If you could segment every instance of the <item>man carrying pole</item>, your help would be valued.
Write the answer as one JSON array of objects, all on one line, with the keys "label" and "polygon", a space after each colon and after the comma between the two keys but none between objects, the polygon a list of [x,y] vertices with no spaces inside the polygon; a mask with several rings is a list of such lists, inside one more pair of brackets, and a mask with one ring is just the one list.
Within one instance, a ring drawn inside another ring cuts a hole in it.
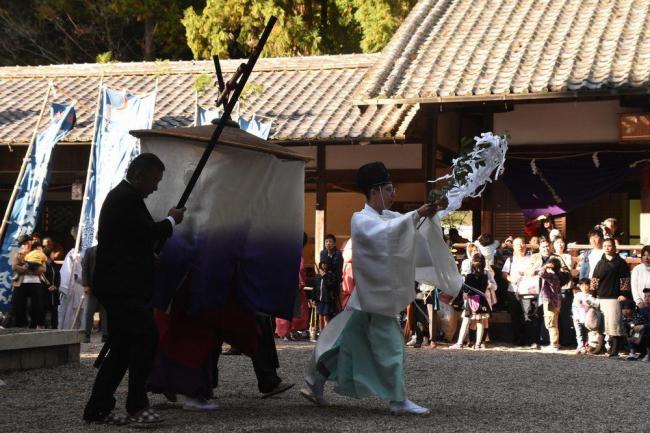
[{"label": "man carrying pole", "polygon": [[[167,218],[159,222],[154,221],[143,200],[156,190],[163,175],[164,165],[156,155],[144,153],[138,156],[131,162],[125,179],[109,192],[100,212],[93,292],[107,311],[109,330],[109,351],[98,372],[90,399],[87,404],[83,416],[84,421],[105,424],[122,425],[128,422],[144,425],[161,422],[161,417],[150,408],[145,389],[145,384],[152,366],[158,340],[158,335],[151,310],[146,306],[152,294],[154,263],[154,244],[171,236],[174,227],[183,220],[185,209],[171,208]],[[128,368],[129,382],[126,406],[129,419],[113,414],[116,400],[113,396]]]}]

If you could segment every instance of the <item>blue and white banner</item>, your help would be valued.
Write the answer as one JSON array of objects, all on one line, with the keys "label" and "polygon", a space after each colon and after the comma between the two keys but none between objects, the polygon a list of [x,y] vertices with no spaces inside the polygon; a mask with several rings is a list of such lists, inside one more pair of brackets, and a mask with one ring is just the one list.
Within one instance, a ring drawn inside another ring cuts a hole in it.
[{"label": "blue and white banner", "polygon": [[51,118],[49,126],[42,132],[37,134],[30,155],[25,155],[28,160],[10,216],[0,255],[0,311],[8,311],[10,305],[12,276],[11,264],[15,253],[20,249],[16,239],[25,234],[31,234],[34,230],[40,215],[41,207],[48,186],[51,155],[54,147],[74,126],[76,118],[73,106],[53,103],[50,109]]},{"label": "blue and white banner", "polygon": [[86,189],[84,212],[81,217],[82,231],[81,249],[83,250],[95,244],[100,210],[108,192],[124,179],[129,164],[140,152],[139,140],[128,133],[131,129],[151,129],[156,97],[155,93],[142,96],[134,95],[121,91],[117,91],[104,87],[102,91],[94,141],[94,151],[91,159],[89,180]]},{"label": "blue and white banner", "polygon": [[[272,120],[265,121],[261,120],[254,115],[248,120],[241,116],[237,119],[240,129],[265,140],[267,140],[271,132]],[[198,106],[197,107],[197,126],[210,124],[213,119],[218,119],[221,115],[221,111],[217,110],[211,110]]]}]

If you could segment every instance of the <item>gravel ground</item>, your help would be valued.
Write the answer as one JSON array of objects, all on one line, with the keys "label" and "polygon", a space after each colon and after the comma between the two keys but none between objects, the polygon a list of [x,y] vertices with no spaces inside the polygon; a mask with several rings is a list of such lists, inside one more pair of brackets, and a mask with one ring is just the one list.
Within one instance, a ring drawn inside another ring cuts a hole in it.
[{"label": "gravel ground", "polygon": [[[265,400],[259,398],[250,360],[243,356],[225,356],[221,358],[221,386],[216,394],[220,409],[211,413],[185,412],[178,406],[165,404],[163,398],[154,395],[152,402],[166,419],[156,431],[289,433],[328,432],[500,432],[649,432],[650,422],[643,414],[649,406],[650,398],[640,382],[646,383],[650,377],[650,364],[597,357],[576,357],[570,352],[551,354],[500,348],[477,351],[453,351],[445,349],[407,349],[407,380],[410,399],[433,408],[429,417],[390,417],[383,401],[372,398],[359,401],[337,396],[328,388],[326,395],[332,406],[325,408],[316,408],[297,394],[313,344],[306,343],[277,343],[281,364],[280,375],[287,381],[297,382],[297,386],[283,395]],[[91,365],[100,347],[99,343],[83,344],[82,365],[0,374],[0,379],[7,384],[0,386],[0,432],[37,431],[71,432],[135,430],[127,427],[87,426],[79,418],[96,372]],[[123,411],[126,388],[123,384],[118,391],[118,408]],[[632,413],[640,414],[633,426],[628,421]]]}]

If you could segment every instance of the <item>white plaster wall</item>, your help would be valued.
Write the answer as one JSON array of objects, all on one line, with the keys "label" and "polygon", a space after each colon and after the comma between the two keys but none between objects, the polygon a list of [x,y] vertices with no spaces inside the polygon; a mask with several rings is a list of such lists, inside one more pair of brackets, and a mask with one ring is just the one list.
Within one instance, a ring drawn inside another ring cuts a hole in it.
[{"label": "white plaster wall", "polygon": [[590,143],[615,143],[619,142],[618,119],[618,114],[639,111],[634,109],[621,107],[618,101],[596,101],[594,102],[577,102],[515,105],[514,111],[494,114],[494,126],[495,132],[501,134],[507,132],[511,135],[511,145]]}]

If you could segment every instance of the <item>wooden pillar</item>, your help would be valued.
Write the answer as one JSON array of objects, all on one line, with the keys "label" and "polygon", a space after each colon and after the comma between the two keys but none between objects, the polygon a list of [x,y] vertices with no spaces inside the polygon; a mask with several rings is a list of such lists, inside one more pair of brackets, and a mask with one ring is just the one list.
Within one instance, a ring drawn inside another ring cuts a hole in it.
[{"label": "wooden pillar", "polygon": [[317,176],[315,222],[315,250],[315,263],[318,264],[320,259],[320,252],[324,246],[324,240],[326,225],[327,191],[326,166],[326,144],[321,142],[317,146]]},{"label": "wooden pillar", "polygon": [[650,245],[650,163],[644,163],[641,168],[641,185],[640,216],[640,241],[642,245]]},{"label": "wooden pillar", "polygon": [[437,158],[438,136],[438,111],[433,107],[428,107],[428,111],[426,117],[426,125],[424,137],[422,144],[422,166],[424,173],[426,188],[426,195],[425,200],[428,200],[428,194],[436,185],[427,181],[436,179]]},{"label": "wooden pillar", "polygon": [[[494,186],[492,183],[487,186],[482,195],[481,200],[481,219],[480,230],[478,230],[478,235],[474,238],[483,233],[488,233],[494,235],[495,230],[494,207],[494,203],[491,197],[491,190]],[[482,124],[482,132],[493,131],[494,115],[492,112],[488,112],[483,115]],[[474,229],[475,233],[476,229]]]}]

